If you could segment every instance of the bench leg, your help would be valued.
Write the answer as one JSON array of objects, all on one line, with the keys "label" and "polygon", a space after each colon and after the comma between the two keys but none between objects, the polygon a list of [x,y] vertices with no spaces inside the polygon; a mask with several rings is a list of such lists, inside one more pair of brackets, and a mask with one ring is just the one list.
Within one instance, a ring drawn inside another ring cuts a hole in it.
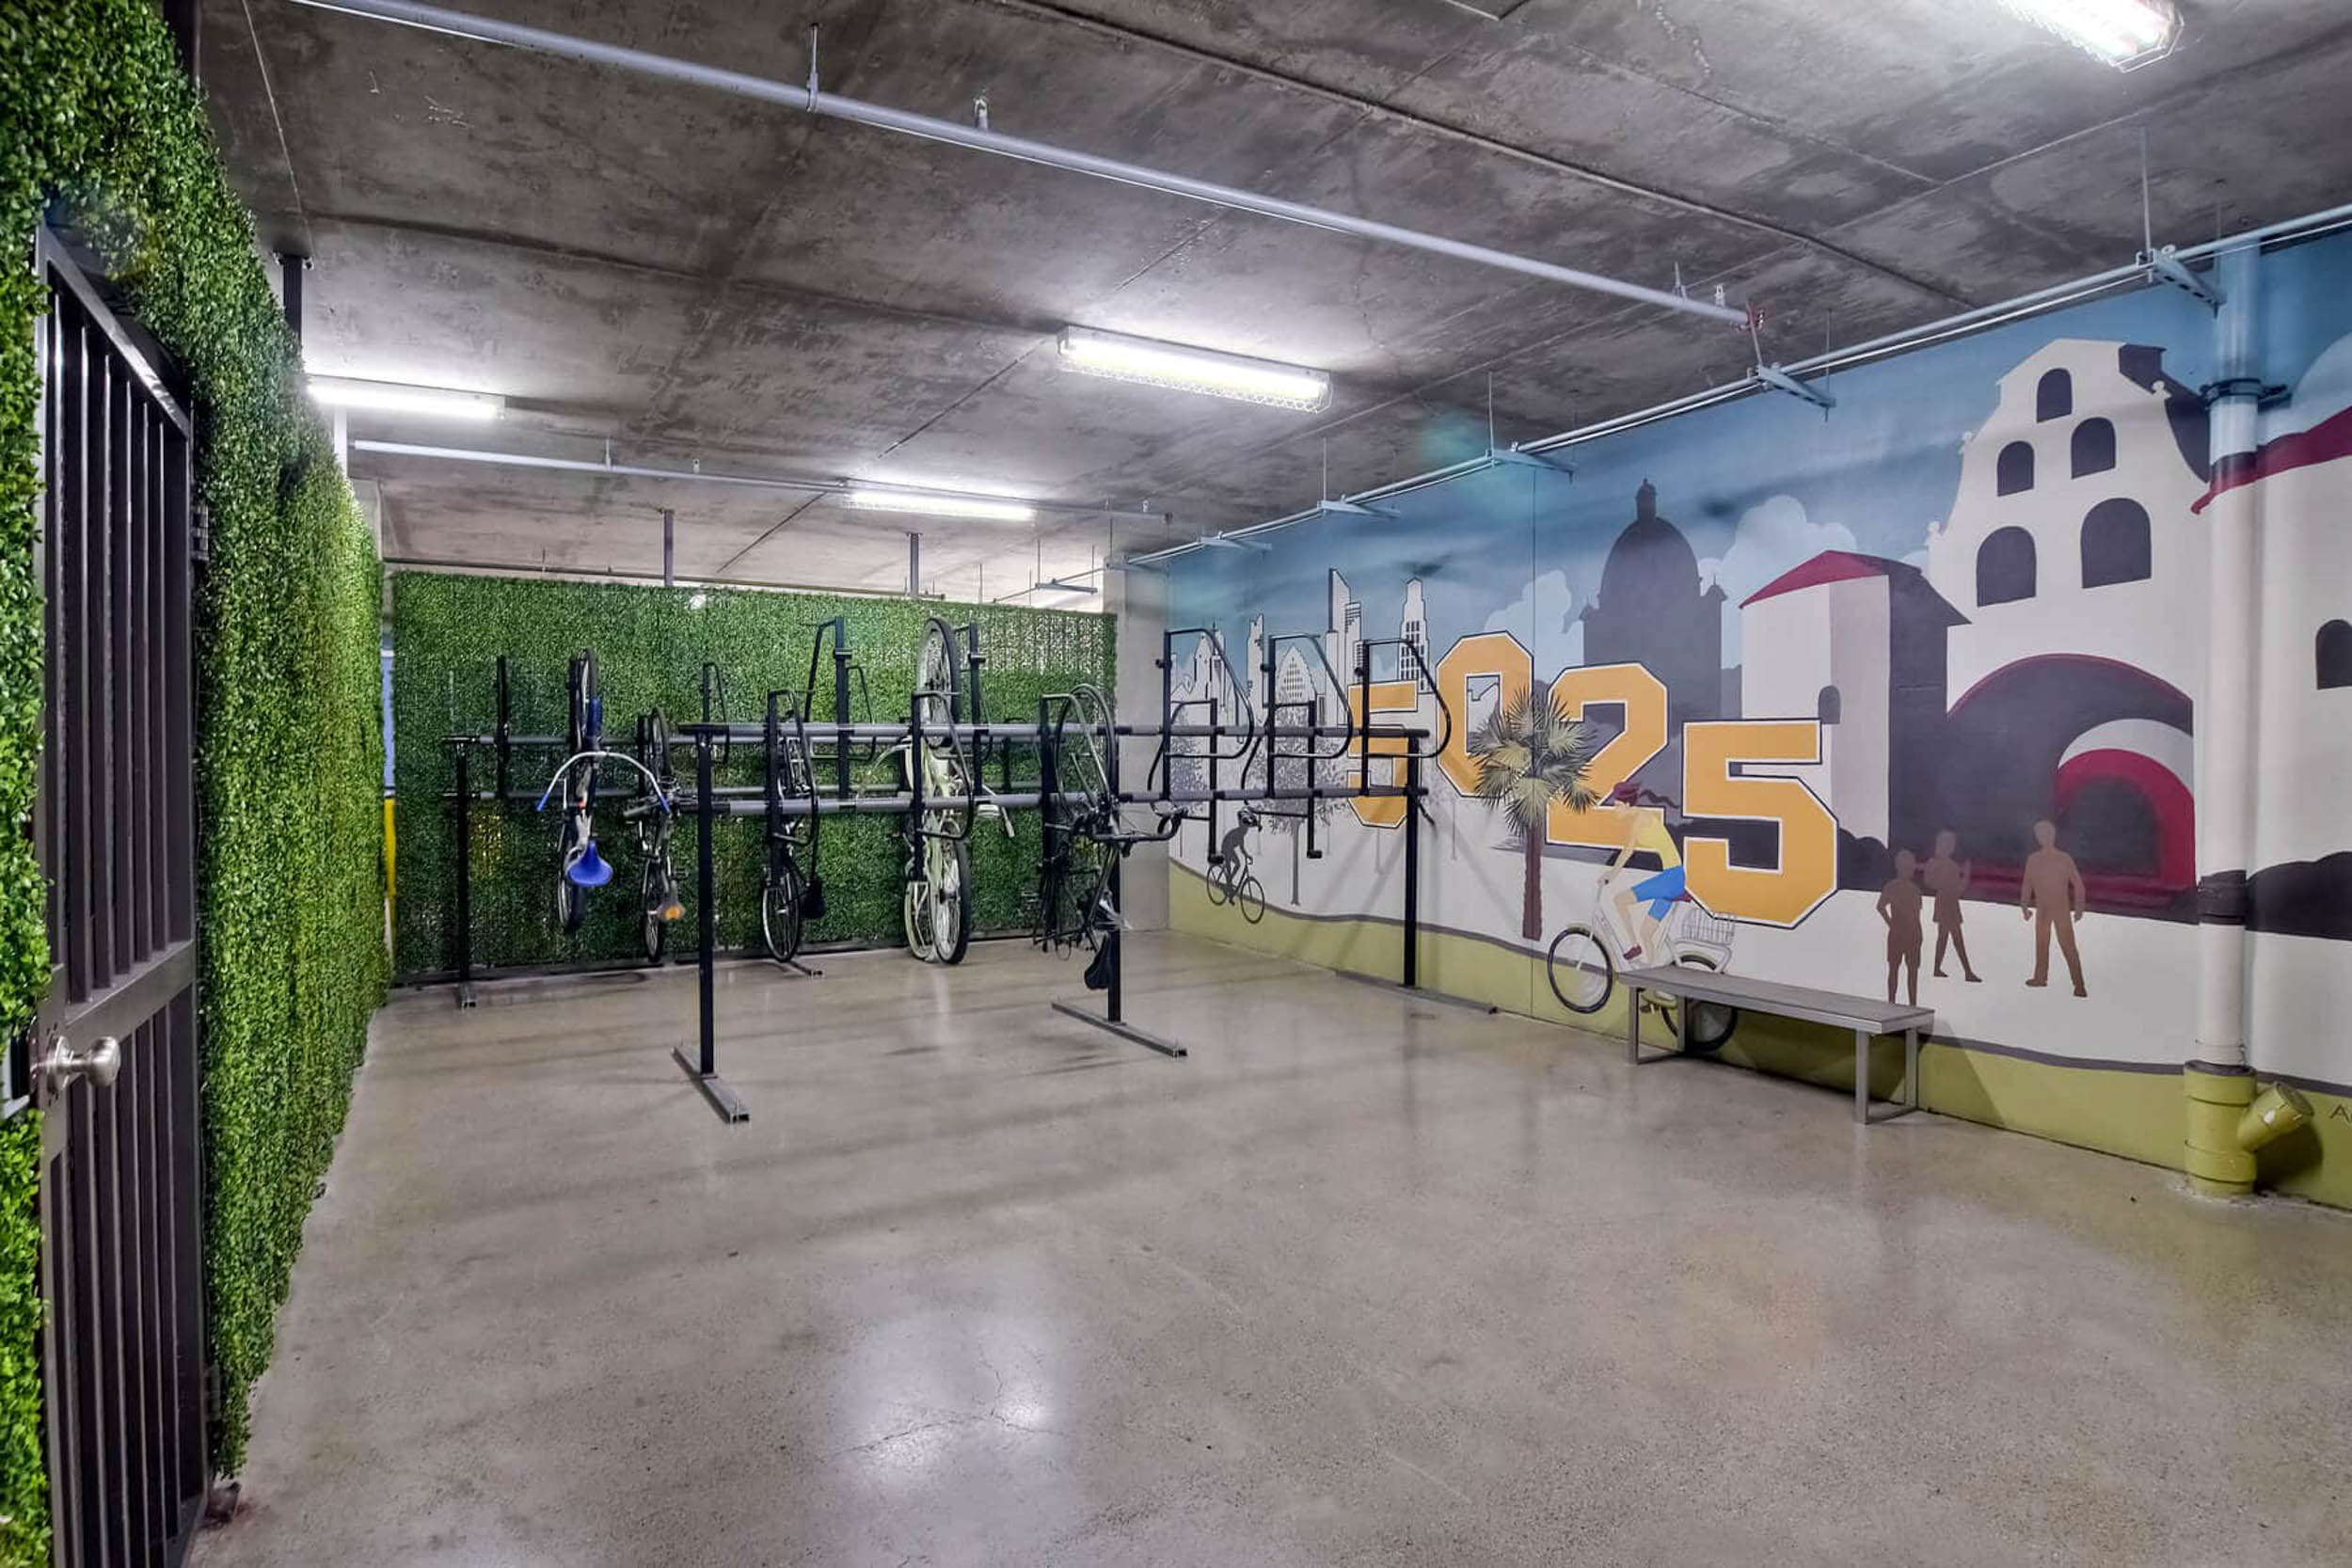
[{"label": "bench leg", "polygon": [[1629,1015],[1627,1043],[1627,1059],[1629,1063],[1638,1065],[1640,1058],[1639,1022],[1641,1008],[1642,990],[1638,987],[1628,985]]},{"label": "bench leg", "polygon": [[1855,1043],[1854,1085],[1854,1114],[1856,1121],[1867,1124],[1869,1119],[1868,1107],[1868,1053],[1872,1037],[1867,1031],[1857,1028],[1854,1033]]},{"label": "bench leg", "polygon": [[1906,1076],[1907,1102],[1911,1109],[1917,1110],[1921,1102],[1921,1087],[1919,1076],[1919,1032],[1915,1027],[1906,1031]]}]

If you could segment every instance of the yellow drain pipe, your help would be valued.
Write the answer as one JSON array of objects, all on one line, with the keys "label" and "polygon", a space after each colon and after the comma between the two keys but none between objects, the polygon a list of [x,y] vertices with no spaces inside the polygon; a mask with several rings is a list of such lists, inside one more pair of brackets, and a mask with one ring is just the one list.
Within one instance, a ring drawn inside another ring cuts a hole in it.
[{"label": "yellow drain pipe", "polygon": [[2275,1084],[2258,1094],[2254,1075],[2247,1069],[2227,1069],[2195,1062],[2185,1069],[2184,1079],[2187,1101],[2187,1131],[2184,1167],[2197,1190],[2215,1196],[2244,1196],[2253,1191],[2257,1150],[2309,1123],[2313,1113],[2305,1096],[2290,1085]]}]

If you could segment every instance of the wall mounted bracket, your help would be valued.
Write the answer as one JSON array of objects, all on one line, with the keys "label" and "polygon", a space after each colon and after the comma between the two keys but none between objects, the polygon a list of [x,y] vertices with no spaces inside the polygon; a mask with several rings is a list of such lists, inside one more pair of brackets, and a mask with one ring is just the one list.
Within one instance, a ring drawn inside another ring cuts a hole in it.
[{"label": "wall mounted bracket", "polygon": [[1573,465],[1543,455],[1523,451],[1517,448],[1490,448],[1487,456],[1489,462],[1497,465],[1530,467],[1560,475],[1571,475],[1576,471]]},{"label": "wall mounted bracket", "polygon": [[2224,296],[2212,283],[2191,271],[2178,260],[2172,246],[2143,251],[2138,260],[2147,268],[2151,280],[2168,282],[2189,293],[2217,313],[2225,302]]},{"label": "wall mounted bracket", "polygon": [[2209,408],[2226,399],[2252,397],[2261,408],[2273,407],[2288,400],[2293,389],[2283,385],[2267,383],[2259,377],[2231,377],[2207,384],[2200,388],[2201,401]]},{"label": "wall mounted bracket", "polygon": [[1788,394],[1821,408],[1825,413],[1836,406],[1836,398],[1817,386],[1800,381],[1778,367],[1758,364],[1750,372],[1755,380],[1764,386]]}]

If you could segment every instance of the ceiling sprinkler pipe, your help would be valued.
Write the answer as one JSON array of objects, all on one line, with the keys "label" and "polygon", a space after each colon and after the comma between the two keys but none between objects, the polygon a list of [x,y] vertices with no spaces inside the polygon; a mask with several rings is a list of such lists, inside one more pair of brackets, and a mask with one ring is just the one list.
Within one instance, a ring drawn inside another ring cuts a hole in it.
[{"label": "ceiling sprinkler pipe", "polygon": [[1729,325],[1746,325],[1748,314],[1740,309],[1465,242],[969,125],[825,92],[814,85],[787,84],[645,52],[404,0],[295,0],[296,4],[404,24],[455,37],[506,45],[667,79],[894,132],[1328,231],[1414,249]]}]

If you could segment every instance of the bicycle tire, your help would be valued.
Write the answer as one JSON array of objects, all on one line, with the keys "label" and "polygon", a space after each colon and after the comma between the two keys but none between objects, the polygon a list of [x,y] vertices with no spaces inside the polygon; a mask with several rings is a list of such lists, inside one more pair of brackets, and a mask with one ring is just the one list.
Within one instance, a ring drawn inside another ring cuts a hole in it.
[{"label": "bicycle tire", "polygon": [[778,963],[790,963],[796,958],[804,936],[803,893],[797,865],[786,858],[762,883],[760,911],[763,940],[770,957]]},{"label": "bicycle tire", "polygon": [[586,909],[586,894],[559,868],[555,880],[555,911],[559,928],[565,934],[577,933],[583,926]]},{"label": "bicycle tire", "polygon": [[[1719,1049],[1728,1040],[1740,1019],[1740,1009],[1725,1004],[1708,1002],[1690,1002],[1684,1022],[1687,1033],[1677,1030],[1677,1037],[1684,1050],[1695,1053],[1708,1053]],[[1720,968],[1712,959],[1698,954],[1685,954],[1677,956],[1676,964],[1714,973]],[[1673,1014],[1661,1007],[1661,1014],[1672,1023]]]},{"label": "bicycle tire", "polygon": [[1261,924],[1266,912],[1267,903],[1263,884],[1253,874],[1246,874],[1238,886],[1236,901],[1246,922],[1252,925]]},{"label": "bicycle tire", "polygon": [[1221,907],[1231,895],[1218,867],[1211,866],[1204,879],[1208,899],[1213,907]]},{"label": "bicycle tire", "polygon": [[930,962],[932,958],[933,940],[928,883],[918,878],[910,878],[905,885],[902,902],[902,926],[908,951],[919,959]]},{"label": "bicycle tire", "polygon": [[934,889],[932,900],[932,937],[935,960],[946,965],[961,964],[968,950],[970,939],[970,902],[971,876],[968,847],[961,842],[950,845],[949,869],[954,887],[946,893]]},{"label": "bicycle tire", "polygon": [[[1605,1006],[1615,987],[1615,965],[1608,948],[1589,927],[1579,925],[1565,927],[1551,942],[1547,953],[1547,979],[1557,1000],[1571,1012],[1590,1016]],[[1581,977],[1582,983],[1572,983],[1573,989],[1563,984],[1564,966],[1569,975]],[[1566,948],[1569,956],[1563,961],[1563,947]],[[1581,945],[1571,945],[1572,938]],[[1597,990],[1592,983],[1597,976]]]}]

